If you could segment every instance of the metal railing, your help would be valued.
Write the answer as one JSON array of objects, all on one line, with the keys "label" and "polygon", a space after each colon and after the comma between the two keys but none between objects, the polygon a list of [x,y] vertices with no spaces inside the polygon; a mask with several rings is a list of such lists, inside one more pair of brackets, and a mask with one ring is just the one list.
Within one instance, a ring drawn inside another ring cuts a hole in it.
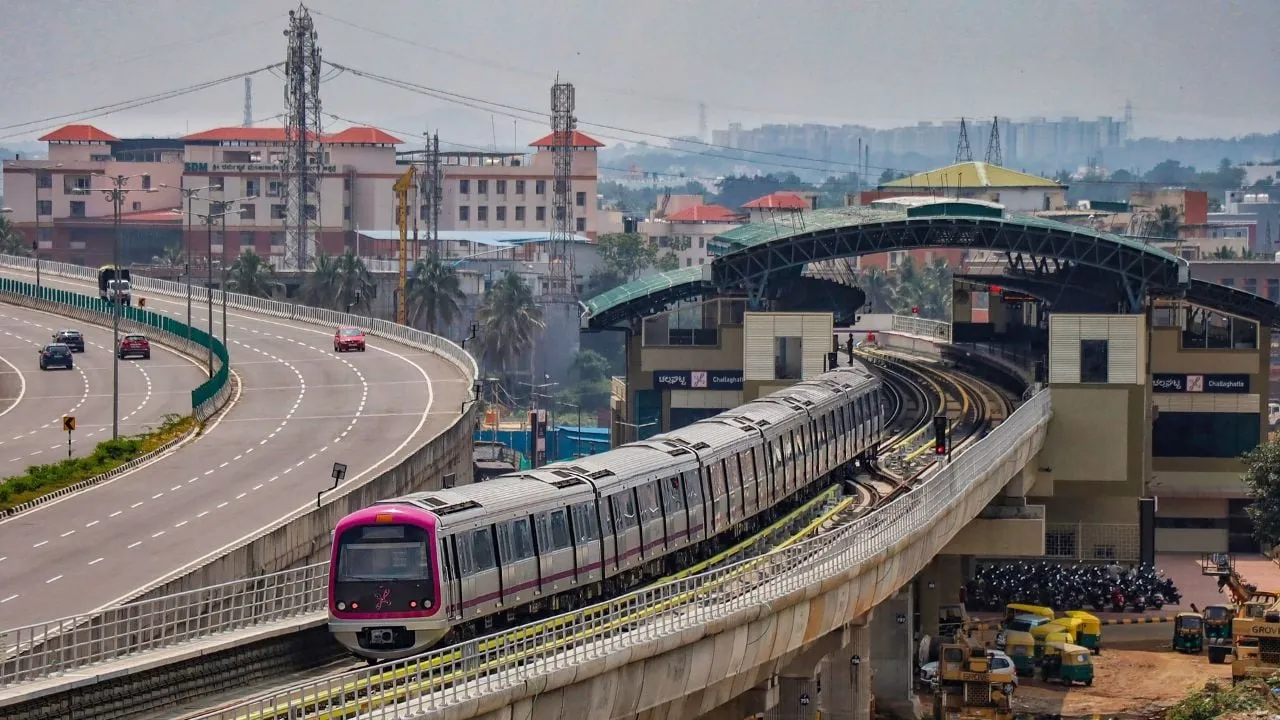
[{"label": "metal railing", "polygon": [[[0,632],[0,687],[55,675],[97,663],[174,645],[186,641],[324,611],[327,596],[328,564],[320,563],[306,567],[129,604]],[[44,640],[55,635],[61,640],[54,646]]]},{"label": "metal railing", "polygon": [[[760,557],[649,588],[488,639],[474,640],[409,659],[302,684],[200,716],[202,720],[233,720],[301,717],[308,713],[346,708],[359,700],[361,718],[402,718],[459,705],[481,696],[527,685],[531,680],[724,618],[732,613],[767,604],[803,588],[828,580],[891,550],[901,550],[914,536],[966,501],[978,482],[1033,435],[1050,415],[1050,392],[1042,392],[1023,405],[982,441],[961,452],[928,481],[884,507],[835,530]],[[985,482],[989,497],[973,498],[975,507],[983,507],[999,490],[1003,483]]]},{"label": "metal railing", "polygon": [[904,333],[934,339],[940,342],[951,343],[952,331],[951,323],[923,318],[915,316],[894,314],[892,318],[890,331]]},{"label": "metal railing", "polygon": [[[126,306],[121,308],[121,328],[126,332],[146,332],[160,342],[193,355],[205,355],[211,342],[214,354],[219,360],[220,366],[213,376],[191,391],[192,412],[201,420],[207,419],[224,404],[229,393],[229,356],[221,341],[181,322],[139,307]],[[91,296],[8,278],[0,278],[0,293],[19,297],[14,299],[41,309],[99,324],[107,324],[113,320],[114,308],[113,303]]]},{"label": "metal railing", "polygon": [[[360,326],[369,334],[437,354],[457,366],[467,375],[469,383],[473,383],[480,373],[473,357],[457,344],[447,339],[389,321],[265,298],[227,292],[225,298],[228,307],[285,319],[332,327],[343,325]],[[186,298],[187,288],[186,283],[150,278],[134,275],[131,280],[134,295],[154,294]],[[46,260],[40,260],[40,269],[43,274],[77,279],[97,283],[97,269]],[[32,258],[0,254],[0,265],[34,272],[36,261]],[[202,295],[212,291],[213,304],[223,303],[224,291],[200,289]]]}]

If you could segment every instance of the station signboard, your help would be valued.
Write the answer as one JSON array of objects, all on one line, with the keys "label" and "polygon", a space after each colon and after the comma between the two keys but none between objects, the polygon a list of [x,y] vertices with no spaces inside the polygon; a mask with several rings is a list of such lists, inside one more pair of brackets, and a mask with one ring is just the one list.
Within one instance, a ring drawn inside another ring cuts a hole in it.
[{"label": "station signboard", "polygon": [[1152,373],[1152,391],[1159,393],[1199,393],[1222,394],[1246,394],[1250,392],[1250,376],[1246,374],[1184,374]]},{"label": "station signboard", "polygon": [[697,389],[720,390],[741,390],[744,386],[744,375],[743,370],[674,370],[654,371],[653,376],[653,382],[655,389]]}]

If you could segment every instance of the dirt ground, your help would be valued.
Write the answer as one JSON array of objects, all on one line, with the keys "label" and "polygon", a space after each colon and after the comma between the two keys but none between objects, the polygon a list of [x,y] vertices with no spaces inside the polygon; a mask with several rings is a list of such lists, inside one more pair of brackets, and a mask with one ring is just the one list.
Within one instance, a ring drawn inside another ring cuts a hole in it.
[{"label": "dirt ground", "polygon": [[1095,679],[1092,687],[1077,685],[1068,689],[1058,685],[1047,685],[1038,680],[1023,677],[1013,699],[1016,711],[1076,716],[1092,714],[1144,713],[1171,705],[1193,690],[1202,687],[1206,681],[1215,678],[1230,682],[1230,664],[1210,665],[1205,655],[1190,655],[1172,652],[1168,640],[1127,643],[1118,647],[1104,648],[1102,655],[1094,656]]}]

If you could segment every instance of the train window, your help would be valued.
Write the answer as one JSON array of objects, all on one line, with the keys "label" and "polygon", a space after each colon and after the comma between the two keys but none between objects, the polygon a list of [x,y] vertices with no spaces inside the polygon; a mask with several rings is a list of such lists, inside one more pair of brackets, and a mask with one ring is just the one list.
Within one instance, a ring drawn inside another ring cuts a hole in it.
[{"label": "train window", "polygon": [[571,508],[573,523],[579,544],[599,539],[598,524],[595,502],[576,505]]},{"label": "train window", "polygon": [[550,539],[553,550],[560,550],[568,547],[572,544],[569,529],[567,518],[564,510],[555,510],[550,513]]},{"label": "train window", "polygon": [[689,506],[699,505],[703,502],[701,486],[701,482],[696,471],[693,471],[684,473],[683,480],[688,499]]},{"label": "train window", "polygon": [[668,513],[684,508],[684,492],[681,486],[680,478],[678,475],[663,481],[663,486],[666,490],[666,496],[665,503]]},{"label": "train window", "polygon": [[474,572],[482,572],[493,568],[497,566],[493,544],[493,535],[490,527],[474,530],[471,534],[470,553]]},{"label": "train window", "polygon": [[735,456],[735,459],[738,463],[740,476],[744,485],[749,485],[755,483],[755,478],[754,469],[752,465],[751,455],[746,451]]},{"label": "train window", "polygon": [[535,552],[529,518],[519,518],[509,522],[514,562],[535,556]]},{"label": "train window", "polygon": [[724,468],[726,475],[726,479],[731,493],[734,488],[740,487],[741,479],[735,457],[730,457],[723,460]]},{"label": "train window", "polygon": [[457,554],[457,562],[460,576],[464,577],[474,573],[474,565],[471,555],[470,533],[451,537]]},{"label": "train window", "polygon": [[537,544],[539,553],[549,552],[554,550],[550,529],[549,513],[543,512],[535,515],[534,518]]},{"label": "train window", "polygon": [[641,521],[647,523],[661,515],[658,503],[656,492],[653,483],[649,483],[637,488],[637,494],[640,507]]},{"label": "train window", "polygon": [[723,465],[719,462],[713,462],[708,465],[710,492],[710,498],[714,501],[718,499],[723,495],[724,483]]},{"label": "train window", "polygon": [[629,490],[614,494],[611,499],[616,531],[623,531],[636,526],[638,522],[633,494]]}]

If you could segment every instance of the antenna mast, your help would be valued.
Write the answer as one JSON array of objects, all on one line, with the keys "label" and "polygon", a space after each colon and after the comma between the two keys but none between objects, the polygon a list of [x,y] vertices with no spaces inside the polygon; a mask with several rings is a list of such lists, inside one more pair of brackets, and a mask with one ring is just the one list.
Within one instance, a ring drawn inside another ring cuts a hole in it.
[{"label": "antenna mast", "polygon": [[285,67],[286,78],[285,87],[285,150],[281,167],[282,180],[286,193],[284,270],[306,270],[314,251],[319,202],[308,202],[318,189],[318,169],[322,166],[323,155],[319,142],[321,135],[321,104],[319,94],[321,56],[313,21],[306,7],[301,4],[297,11],[291,11],[289,29],[284,33],[288,38],[288,49]]},{"label": "antenna mast", "polygon": [[1001,142],[999,132],[999,123],[998,116],[994,117],[989,137],[985,159],[985,163],[1003,167]]},{"label": "antenna mast", "polygon": [[972,154],[968,137],[966,120],[962,116],[960,126],[960,131],[955,162],[957,164],[972,161]]},{"label": "antenna mast", "polygon": [[572,136],[576,126],[576,119],[573,115],[575,103],[575,91],[572,83],[560,83],[558,78],[551,91],[551,111],[553,166],[553,227],[550,237],[550,258],[551,266],[549,292],[554,301],[565,302],[567,311],[573,312],[576,301],[574,250],[574,227],[572,219],[572,195],[571,180],[572,158]]},{"label": "antenna mast", "polygon": [[252,98],[252,76],[246,76],[244,79],[244,106],[243,127],[253,127]]}]

